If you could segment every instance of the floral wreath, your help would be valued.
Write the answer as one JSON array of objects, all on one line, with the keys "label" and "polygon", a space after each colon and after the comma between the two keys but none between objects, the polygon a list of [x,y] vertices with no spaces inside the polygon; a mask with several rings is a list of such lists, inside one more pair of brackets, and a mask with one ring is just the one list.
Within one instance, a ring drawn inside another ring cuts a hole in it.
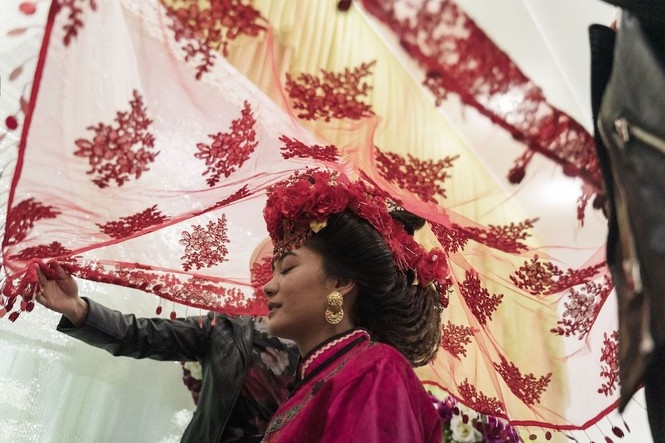
[{"label": "floral wreath", "polygon": [[415,238],[407,232],[403,224],[391,216],[389,211],[398,207],[387,193],[360,180],[353,182],[346,177],[335,172],[316,170],[307,170],[303,172],[297,171],[288,178],[267,189],[268,199],[263,212],[269,234],[274,246],[276,254],[301,246],[307,238],[325,228],[329,216],[346,210],[352,212],[372,225],[381,236],[392,253],[398,268],[403,272],[414,271],[416,276],[414,283],[424,287],[432,285],[443,297],[450,283],[445,253],[441,248],[435,247],[427,250],[417,242]]}]

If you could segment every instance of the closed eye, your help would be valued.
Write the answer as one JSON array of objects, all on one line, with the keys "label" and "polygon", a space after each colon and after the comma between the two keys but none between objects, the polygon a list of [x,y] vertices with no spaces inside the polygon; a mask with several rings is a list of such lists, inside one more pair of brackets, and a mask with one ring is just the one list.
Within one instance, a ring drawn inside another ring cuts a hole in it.
[{"label": "closed eye", "polygon": [[[277,268],[278,268],[283,266],[284,264],[285,259],[290,256],[294,256],[293,252],[289,251],[280,255],[277,259],[272,262],[271,265],[273,271],[273,275]],[[286,268],[279,272],[282,274],[286,274],[289,270],[293,268],[293,266],[289,267],[291,268]]]}]

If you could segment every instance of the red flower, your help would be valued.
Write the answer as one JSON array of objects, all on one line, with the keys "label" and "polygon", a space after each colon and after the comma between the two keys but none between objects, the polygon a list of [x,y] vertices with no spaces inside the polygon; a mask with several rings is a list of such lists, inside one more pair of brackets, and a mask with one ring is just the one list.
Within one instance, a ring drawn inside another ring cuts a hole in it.
[{"label": "red flower", "polygon": [[313,194],[311,199],[317,203],[311,210],[312,215],[317,221],[321,221],[325,219],[331,214],[342,212],[348,205],[349,201],[349,195],[342,186],[324,189],[320,186],[315,186]]},{"label": "red flower", "polygon": [[445,284],[446,282],[449,270],[445,256],[442,250],[436,248],[421,256],[417,265],[418,279],[424,284],[428,284],[434,282]]},{"label": "red flower", "polygon": [[347,210],[356,214],[372,225],[381,235],[392,253],[399,269],[405,272],[409,270],[415,271],[420,285],[425,286],[437,281],[437,290],[446,291],[448,270],[445,254],[440,248],[428,252],[407,232],[402,224],[391,217],[388,209],[390,201],[389,196],[361,181],[351,182],[345,177],[330,172],[317,170],[304,173],[296,173],[287,179],[271,187],[268,191],[268,199],[264,211],[267,228],[276,250],[296,248],[312,234],[311,222],[323,222],[331,215]]}]

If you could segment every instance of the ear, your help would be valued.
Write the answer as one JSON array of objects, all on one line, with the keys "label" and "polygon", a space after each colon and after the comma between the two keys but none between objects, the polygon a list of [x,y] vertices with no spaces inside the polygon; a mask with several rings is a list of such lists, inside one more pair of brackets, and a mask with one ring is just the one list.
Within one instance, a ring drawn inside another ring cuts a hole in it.
[{"label": "ear", "polygon": [[334,289],[339,292],[344,296],[346,296],[355,293],[356,285],[356,281],[352,279],[348,278],[338,278]]}]

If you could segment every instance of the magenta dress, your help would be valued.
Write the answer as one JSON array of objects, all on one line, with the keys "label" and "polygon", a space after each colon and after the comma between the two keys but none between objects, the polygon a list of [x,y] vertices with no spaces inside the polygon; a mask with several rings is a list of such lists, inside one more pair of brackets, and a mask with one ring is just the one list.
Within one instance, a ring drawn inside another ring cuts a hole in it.
[{"label": "magenta dress", "polygon": [[358,442],[366,443],[393,442],[427,443],[442,442],[442,427],[440,418],[422,384],[405,358],[395,349],[387,345],[370,341],[368,333],[361,329],[352,329],[323,343],[303,358],[299,366],[294,393],[279,408],[271,420],[263,441],[267,443]]}]

